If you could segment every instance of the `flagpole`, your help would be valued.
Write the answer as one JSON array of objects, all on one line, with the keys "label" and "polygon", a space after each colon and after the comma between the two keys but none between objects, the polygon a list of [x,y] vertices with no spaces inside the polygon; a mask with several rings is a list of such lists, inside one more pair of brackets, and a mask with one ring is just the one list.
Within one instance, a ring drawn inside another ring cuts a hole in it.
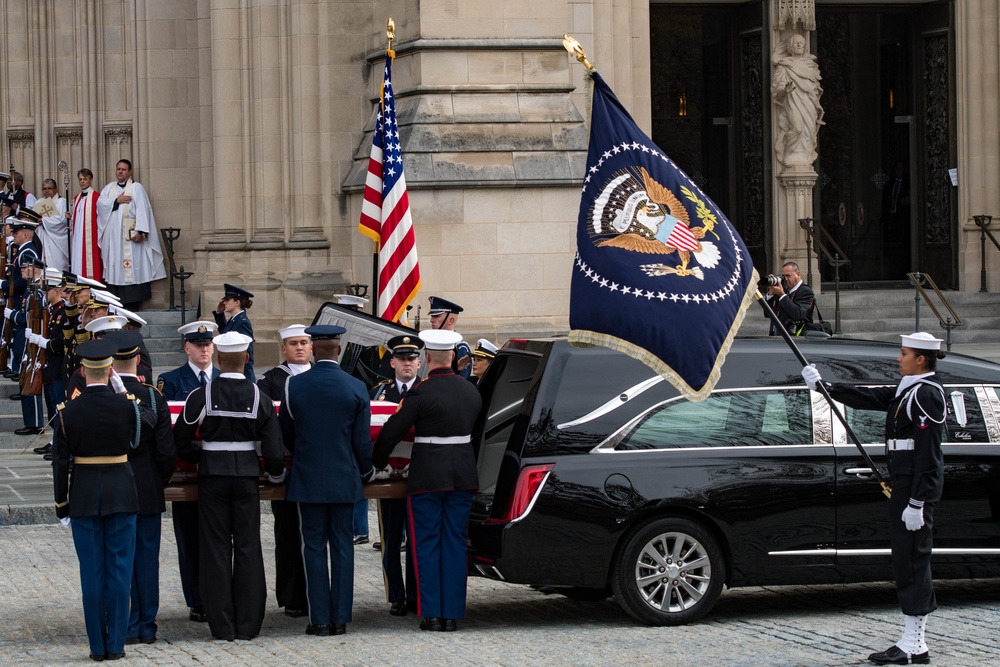
[{"label": "flagpole", "polygon": [[[874,461],[864,448],[859,439],[847,421],[845,416],[835,404],[824,382],[818,382],[816,390],[821,393],[829,405],[832,411],[845,428],[847,433],[859,451],[862,457],[872,470],[879,481],[882,491],[887,498],[891,496],[891,488],[880,472]],[[785,341],[803,367],[810,364],[798,347],[785,327],[779,320],[776,314],[758,289],[755,295],[760,302],[767,316],[771,320],[774,329],[778,330]]]},{"label": "flagpole", "polygon": [[[379,241],[373,241],[372,270],[372,284],[373,288],[372,311],[372,315],[379,316],[380,289],[379,284]],[[387,48],[387,54],[390,58],[395,56],[392,50],[392,44],[394,40],[395,30],[394,22],[390,16],[387,20],[386,26]],[[380,90],[380,105],[384,108],[384,90]],[[376,126],[376,132],[380,130]]]}]

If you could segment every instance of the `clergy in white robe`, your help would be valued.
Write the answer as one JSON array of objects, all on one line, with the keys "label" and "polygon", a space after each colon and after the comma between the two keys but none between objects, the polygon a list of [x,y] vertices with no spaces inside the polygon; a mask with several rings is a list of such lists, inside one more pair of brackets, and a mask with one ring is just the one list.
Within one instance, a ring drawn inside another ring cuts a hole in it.
[{"label": "clergy in white robe", "polygon": [[71,218],[72,234],[71,271],[78,276],[100,281],[103,280],[103,264],[98,241],[98,219],[97,204],[100,194],[92,187],[93,173],[89,168],[82,168],[77,174],[81,192],[74,199]]},{"label": "clergy in white robe", "polygon": [[42,223],[36,230],[37,236],[42,243],[43,255],[42,259],[47,266],[62,271],[69,271],[69,249],[68,222],[66,216],[66,199],[58,195],[58,187],[54,179],[45,179],[42,184],[42,190],[43,198],[37,201],[35,205],[35,211],[41,215]]},{"label": "clergy in white robe", "polygon": [[98,238],[104,264],[104,282],[108,284],[110,291],[120,298],[126,308],[134,310],[150,297],[150,282],[166,277],[161,248],[150,202],[143,186],[132,180],[132,166],[128,160],[120,160],[116,166],[116,179],[104,187],[98,200]]}]

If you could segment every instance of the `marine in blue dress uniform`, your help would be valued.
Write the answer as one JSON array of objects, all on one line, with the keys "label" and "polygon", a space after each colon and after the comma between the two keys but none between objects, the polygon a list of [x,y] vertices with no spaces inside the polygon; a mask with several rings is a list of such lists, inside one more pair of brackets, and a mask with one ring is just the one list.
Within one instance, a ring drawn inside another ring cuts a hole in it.
[{"label": "marine in blue dress uniform", "polygon": [[[275,544],[275,592],[278,606],[284,608],[286,615],[294,618],[306,615],[308,611],[305,573],[302,555],[297,503],[286,500],[271,500],[271,506],[274,522]],[[257,386],[274,401],[284,402],[285,386],[288,378],[305,372],[311,368],[309,360],[312,354],[312,339],[305,334],[306,325],[296,324],[278,330],[284,362],[264,373],[257,381]],[[289,453],[286,446],[286,469]]]},{"label": "marine in blue dress uniform", "polygon": [[117,346],[112,367],[121,379],[127,393],[135,397],[148,412],[152,428],[142,428],[138,442],[127,454],[132,467],[138,494],[139,508],[136,520],[136,541],[131,592],[131,601],[126,644],[155,643],[157,627],[156,620],[159,604],[159,560],[162,517],[165,507],[163,487],[173,473],[176,457],[170,413],[167,403],[155,388],[140,381],[137,372],[142,335],[135,331],[119,330],[107,334],[106,338]]},{"label": "marine in blue dress uniform", "polygon": [[[405,581],[400,556],[401,547],[407,523],[406,500],[393,498],[378,500],[378,510],[380,527],[382,564],[390,615],[405,616],[408,610],[416,611],[416,580],[411,542],[406,542],[406,554]],[[397,403],[420,382],[417,374],[421,365],[421,357],[424,344],[417,336],[402,335],[391,339],[386,343],[392,354],[391,363],[395,377],[376,386],[371,393],[371,399]]]},{"label": "marine in blue dress uniform", "polygon": [[[43,298],[40,287],[37,282],[45,266],[40,259],[40,252],[34,239],[34,230],[37,225],[34,221],[20,219],[10,224],[18,247],[15,257],[15,264],[20,267],[20,277],[25,286],[17,308],[7,315],[13,327],[14,336],[12,349],[19,362],[27,364],[27,371],[18,378],[20,385],[20,401],[23,423],[23,427],[14,431],[18,435],[34,435],[43,431],[45,420],[42,394],[30,394],[26,385],[30,380],[30,371],[36,360],[24,358],[31,319],[31,309],[36,308],[41,309]],[[31,209],[25,209],[18,215],[23,216],[36,215]]]},{"label": "marine in blue dress uniform", "polygon": [[[436,296],[432,296],[428,298],[430,303],[428,313],[431,329],[436,330],[445,330],[454,331],[458,315],[464,311],[462,307],[452,302]],[[455,373],[467,379],[471,376],[471,348],[461,338],[455,347],[455,358],[452,364],[452,368]]]},{"label": "marine in blue dress uniform", "polygon": [[[219,378],[190,393],[175,424],[174,433],[179,457],[198,465],[200,559],[199,563],[201,592],[212,637],[230,641],[235,639],[250,640],[259,634],[265,613],[266,585],[260,537],[260,500],[258,478],[262,472],[256,443],[271,481],[283,481],[284,473],[281,437],[273,404],[243,373],[250,338],[242,334],[230,332],[214,337],[213,342],[218,352],[221,373]],[[194,441],[197,433],[201,446]]]},{"label": "marine in blue dress uniform", "polygon": [[[166,401],[184,401],[193,390],[201,387],[210,380],[216,380],[221,372],[212,363],[214,348],[212,341],[217,328],[215,322],[195,321],[184,325],[177,330],[184,338],[183,349],[189,360],[180,367],[159,375],[157,387]],[[192,621],[203,622],[207,620],[200,590],[199,563],[200,558],[198,508],[198,502],[174,501],[172,505],[172,521],[177,547],[180,575],[185,602],[189,608],[189,617]]]},{"label": "marine in blue dress uniform", "polygon": [[59,406],[53,467],[57,517],[70,519],[74,542],[80,564],[84,616],[92,660],[124,658],[136,534],[136,515],[139,503],[132,467],[127,460],[140,420],[140,409],[135,402],[113,392],[107,383],[115,347],[110,341],[90,341],[79,346],[78,352],[86,369],[88,384],[79,399]]},{"label": "marine in blue dress uniform", "polygon": [[[896,387],[867,388],[844,384],[829,385],[829,392],[833,398],[854,409],[886,411],[886,447],[892,491],[888,504],[889,536],[897,594],[904,617],[904,629],[901,639],[887,650],[869,655],[869,660],[877,664],[924,664],[930,661],[925,638],[926,616],[937,608],[931,573],[932,537],[934,511],[943,491],[944,473],[941,443],[946,410],[944,388],[933,378],[937,359],[944,356],[940,349],[941,340],[923,332],[903,336],[898,361],[902,382]],[[807,384],[813,390],[821,379],[814,366],[808,366],[802,370]]]},{"label": "marine in blue dress uniform", "polygon": [[403,397],[398,410],[384,425],[374,446],[373,463],[378,469],[387,465],[391,451],[413,426],[415,434],[407,483],[407,498],[410,523],[410,541],[414,548],[418,591],[418,614],[422,617],[421,630],[457,630],[456,619],[464,618],[467,580],[467,526],[474,492],[478,487],[478,475],[471,439],[472,428],[481,408],[481,399],[477,388],[453,372],[451,366],[461,336],[453,331],[430,330],[419,332],[427,351],[428,377]]},{"label": "marine in blue dress uniform", "polygon": [[[252,305],[253,294],[245,289],[228,284],[224,284],[224,295],[213,314],[220,333],[237,332],[254,339],[253,329],[246,312]],[[253,371],[254,359],[254,348],[251,342],[248,352],[248,358],[244,370],[246,377],[252,381],[257,381]],[[229,320],[225,319],[228,314]]]},{"label": "marine in blue dress uniform", "polygon": [[288,379],[279,419],[285,445],[294,454],[286,498],[298,504],[306,575],[310,624],[306,628],[306,634],[322,636],[344,634],[352,616],[354,561],[352,538],[352,518],[354,505],[362,498],[362,479],[372,479],[370,428],[370,404],[365,384],[342,370],[336,360],[340,354],[340,336],[347,330],[341,326],[321,325],[304,329],[312,339],[316,364],[311,370]]}]

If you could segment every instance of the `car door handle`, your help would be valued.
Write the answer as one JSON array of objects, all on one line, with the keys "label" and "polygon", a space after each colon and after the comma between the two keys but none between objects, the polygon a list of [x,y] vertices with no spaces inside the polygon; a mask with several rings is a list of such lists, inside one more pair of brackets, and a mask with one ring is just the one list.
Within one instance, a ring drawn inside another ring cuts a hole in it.
[{"label": "car door handle", "polygon": [[865,467],[867,468],[849,468],[845,470],[845,474],[851,475],[855,475],[858,477],[864,477],[874,475],[873,469]]}]

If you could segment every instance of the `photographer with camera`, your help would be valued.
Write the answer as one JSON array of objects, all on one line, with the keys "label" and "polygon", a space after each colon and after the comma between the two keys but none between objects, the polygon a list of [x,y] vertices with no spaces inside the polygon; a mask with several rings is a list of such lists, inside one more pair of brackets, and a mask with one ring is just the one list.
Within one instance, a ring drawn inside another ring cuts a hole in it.
[{"label": "photographer with camera", "polygon": [[[806,322],[812,322],[815,303],[815,296],[813,290],[803,282],[798,265],[794,262],[786,262],[781,269],[781,277],[770,275],[762,283],[762,287],[767,286],[767,302],[775,313],[783,326],[793,335],[799,335]],[[772,323],[768,335],[779,335],[776,325]]]}]

